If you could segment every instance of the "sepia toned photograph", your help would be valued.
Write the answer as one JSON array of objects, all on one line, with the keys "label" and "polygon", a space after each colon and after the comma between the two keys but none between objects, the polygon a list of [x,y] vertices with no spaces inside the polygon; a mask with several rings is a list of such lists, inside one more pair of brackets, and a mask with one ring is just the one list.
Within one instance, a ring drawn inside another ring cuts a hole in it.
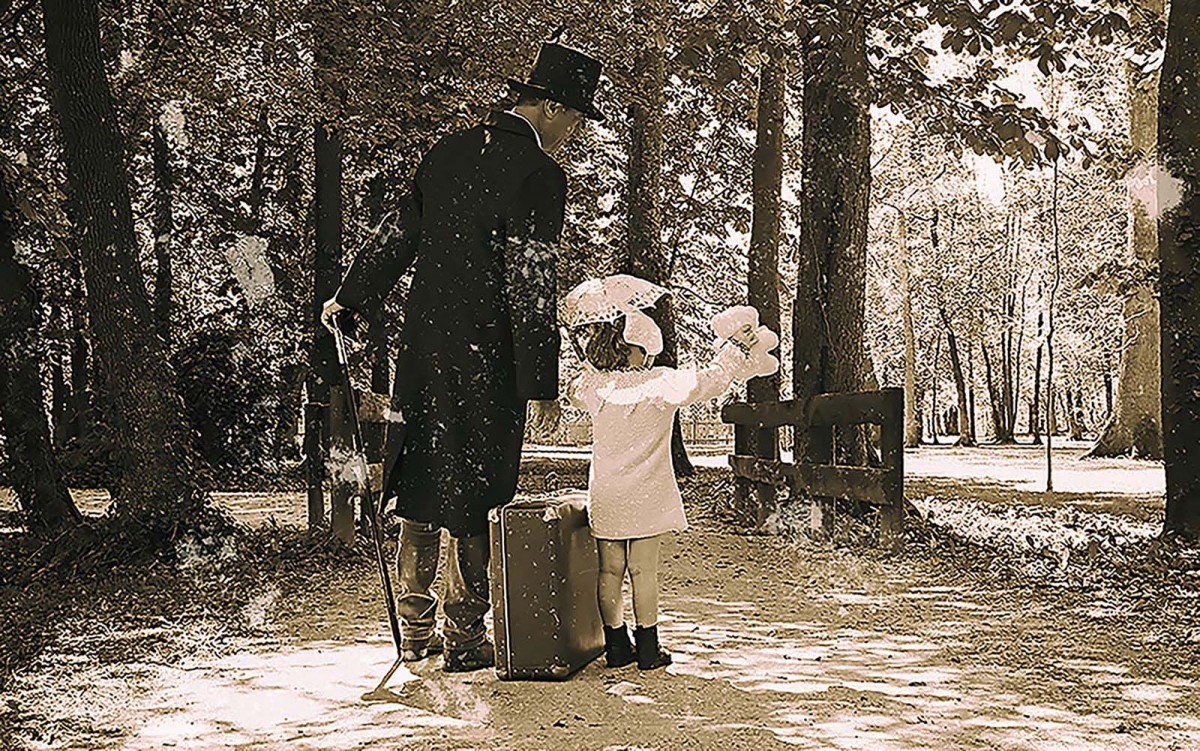
[{"label": "sepia toned photograph", "polygon": [[0,751],[764,751],[1185,751],[1200,749],[1200,0],[0,0]]}]

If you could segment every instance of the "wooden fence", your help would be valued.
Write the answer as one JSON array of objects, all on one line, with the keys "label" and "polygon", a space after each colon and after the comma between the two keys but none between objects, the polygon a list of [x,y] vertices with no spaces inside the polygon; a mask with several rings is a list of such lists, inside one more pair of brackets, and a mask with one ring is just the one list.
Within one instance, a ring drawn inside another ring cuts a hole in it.
[{"label": "wooden fence", "polygon": [[[812,497],[810,530],[817,536],[828,536],[832,531],[835,502],[838,497],[870,504],[879,508],[881,544],[890,548],[900,547],[903,537],[903,389],[891,388],[878,391],[821,394],[805,402],[789,401],[729,404],[722,411],[722,420],[734,425],[734,453],[728,459],[737,480],[737,507],[744,510],[758,526],[774,508],[777,488],[790,487],[793,498],[801,492]],[[879,426],[879,455],[881,466],[860,466],[835,463],[835,430],[870,424]],[[808,434],[808,449],[803,461],[783,462],[777,456],[776,430],[789,425]]]},{"label": "wooden fence", "polygon": [[[529,437],[531,443],[543,445],[579,446],[591,445],[592,440],[592,428],[590,420],[568,421],[564,419],[554,431],[532,433]],[[733,438],[733,427],[723,422],[716,420],[701,420],[681,419],[681,426],[685,442],[691,444],[720,443],[728,444]]]}]

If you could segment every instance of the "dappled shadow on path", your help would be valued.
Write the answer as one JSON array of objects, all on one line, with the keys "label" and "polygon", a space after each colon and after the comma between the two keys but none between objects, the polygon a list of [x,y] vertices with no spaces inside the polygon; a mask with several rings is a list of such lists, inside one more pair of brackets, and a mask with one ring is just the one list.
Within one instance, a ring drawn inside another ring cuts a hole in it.
[{"label": "dappled shadow on path", "polygon": [[[607,670],[599,660],[565,683],[501,683],[490,670],[467,675],[444,674],[439,658],[401,668],[389,685],[393,701],[362,702],[393,660],[372,568],[364,564],[327,589],[296,598],[263,596],[256,640],[223,637],[219,626],[205,639],[194,622],[112,634],[94,622],[46,656],[11,695],[58,725],[57,741],[37,748],[330,749],[362,748],[644,750],[803,748],[826,749],[1200,749],[1200,697],[1185,661],[1195,653],[1153,644],[1146,620],[1105,600],[1042,590],[992,588],[910,558],[841,551],[770,537],[748,537],[712,531],[703,524],[664,543],[662,636],[677,662],[665,671]],[[144,658],[111,659],[122,639],[189,642]]]},{"label": "dappled shadow on path", "polygon": [[[452,728],[458,735],[487,723],[489,709],[480,699],[470,697],[468,711],[458,705],[458,717],[414,708],[410,699],[416,676],[402,666],[389,685],[397,697],[397,702],[363,702],[360,695],[382,677],[395,656],[394,648],[387,642],[341,644],[328,642],[274,652],[243,652],[204,666],[202,670],[173,670],[161,675],[156,689],[137,701],[130,710],[143,721],[123,745],[128,749],[161,749],[166,742],[176,749],[210,749],[214,747],[316,749],[360,748],[384,743],[393,748],[439,737]],[[437,690],[453,692],[452,700],[470,696],[470,678],[443,682]],[[425,692],[434,690],[427,681],[423,686]]]},{"label": "dappled shadow on path", "polygon": [[[1054,666],[1057,678],[1048,680],[1037,671],[995,663],[973,651],[969,626],[983,617],[997,621],[998,629],[1019,613],[1006,612],[958,587],[915,587],[904,591],[876,594],[826,592],[817,596],[842,617],[801,621],[794,616],[810,608],[792,608],[793,618],[786,615],[788,599],[805,599],[803,595],[751,602],[695,597],[675,599],[661,626],[677,657],[671,673],[724,681],[741,690],[762,696],[762,724],[783,741],[802,748],[863,749],[993,748],[1010,749],[1137,749],[1200,748],[1200,716],[1196,712],[1197,691],[1192,681],[1142,682],[1121,664],[1085,659],[1059,660]],[[881,612],[916,603],[927,616],[898,631],[862,628],[850,610],[863,609]],[[1012,629],[1012,639],[1021,638],[1022,630]]]}]

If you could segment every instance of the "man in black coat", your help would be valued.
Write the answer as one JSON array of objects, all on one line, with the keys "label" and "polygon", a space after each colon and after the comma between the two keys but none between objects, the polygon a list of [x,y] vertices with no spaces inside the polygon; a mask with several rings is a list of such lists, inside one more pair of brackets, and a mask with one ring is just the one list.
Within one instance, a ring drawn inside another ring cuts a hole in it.
[{"label": "man in black coat", "polygon": [[602,119],[592,102],[602,66],[597,60],[555,43],[544,44],[528,81],[509,81],[519,98],[513,110],[492,113],[483,124],[442,139],[424,156],[399,215],[376,231],[375,241],[354,260],[334,298],[327,303],[322,317],[329,326],[344,307],[366,317],[376,316],[389,292],[411,267],[414,277],[406,302],[393,394],[399,424],[389,434],[383,498],[396,497],[401,526],[398,560],[398,598],[405,658],[415,661],[442,650],[442,638],[433,630],[437,599],[431,591],[439,555],[440,528],[447,529],[453,541],[444,583],[445,670],[459,672],[493,666],[495,657],[482,620],[489,608],[487,512],[511,500],[516,489],[527,404],[534,424],[543,428],[557,423],[559,336],[557,326],[556,261],[566,202],[566,175],[550,155],[567,142],[583,118]]}]

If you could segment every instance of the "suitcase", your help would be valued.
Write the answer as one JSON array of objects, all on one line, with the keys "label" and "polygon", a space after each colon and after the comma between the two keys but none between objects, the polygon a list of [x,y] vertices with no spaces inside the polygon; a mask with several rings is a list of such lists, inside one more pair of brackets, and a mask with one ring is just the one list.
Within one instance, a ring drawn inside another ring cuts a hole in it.
[{"label": "suitcase", "polygon": [[496,674],[502,680],[565,680],[603,652],[603,629],[597,601],[598,559],[596,545],[587,524],[586,491],[571,490],[530,498],[519,498],[490,512],[490,577],[496,652]]}]

